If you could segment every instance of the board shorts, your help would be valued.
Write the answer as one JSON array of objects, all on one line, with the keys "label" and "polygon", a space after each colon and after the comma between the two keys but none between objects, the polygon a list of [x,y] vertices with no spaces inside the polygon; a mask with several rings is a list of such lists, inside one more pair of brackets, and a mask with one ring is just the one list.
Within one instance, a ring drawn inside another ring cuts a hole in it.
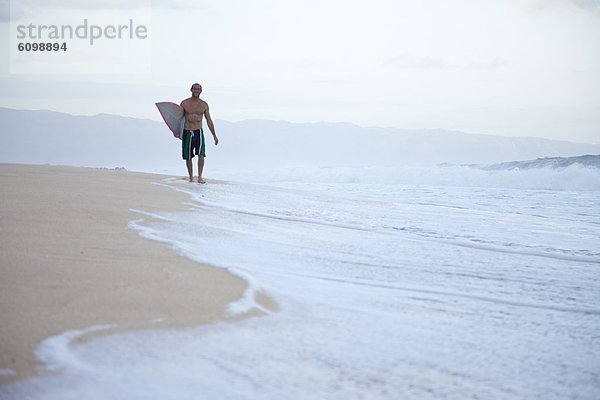
[{"label": "board shorts", "polygon": [[184,130],[182,140],[182,158],[185,160],[190,160],[194,158],[194,155],[205,156],[205,143],[203,131],[201,128],[196,130]]}]

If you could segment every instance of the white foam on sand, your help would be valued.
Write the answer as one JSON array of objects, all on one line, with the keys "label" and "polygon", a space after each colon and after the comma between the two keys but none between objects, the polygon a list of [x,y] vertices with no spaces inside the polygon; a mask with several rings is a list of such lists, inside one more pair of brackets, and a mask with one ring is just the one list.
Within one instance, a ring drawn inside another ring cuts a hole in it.
[{"label": "white foam on sand", "polygon": [[9,368],[0,368],[0,376],[12,376],[16,375],[15,371]]},{"label": "white foam on sand", "polygon": [[37,358],[43,363],[45,368],[51,371],[56,371],[65,372],[74,371],[78,373],[85,372],[89,372],[93,371],[93,367],[80,358],[76,357],[70,350],[69,346],[75,340],[89,333],[96,332],[114,327],[114,325],[97,325],[81,330],[71,330],[55,336],[45,339],[37,348],[35,353]]},{"label": "white foam on sand", "polygon": [[186,212],[151,213],[152,219],[129,224],[145,238],[163,241],[191,259],[226,268],[247,279],[250,289],[230,310],[240,313],[260,306],[255,301],[257,291],[266,291],[279,303],[280,311],[259,317],[183,330],[132,332],[94,339],[85,345],[65,346],[70,334],[65,332],[58,346],[45,346],[49,358],[70,365],[59,375],[32,379],[0,388],[1,398],[218,399],[260,398],[265,399],[427,399],[508,398],[514,399],[595,398],[600,384],[600,350],[597,333],[600,328],[600,206],[600,192],[375,183],[371,174],[365,183],[346,179],[344,170],[326,172],[338,178],[308,183],[292,174],[281,179],[254,175],[259,184],[229,182],[194,185],[176,180],[164,181],[191,196],[196,207]]}]

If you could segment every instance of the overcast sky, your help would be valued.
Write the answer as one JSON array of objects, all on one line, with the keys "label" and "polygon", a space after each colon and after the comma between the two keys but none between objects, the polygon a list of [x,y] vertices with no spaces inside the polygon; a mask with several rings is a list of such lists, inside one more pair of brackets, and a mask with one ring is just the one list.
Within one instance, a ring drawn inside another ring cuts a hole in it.
[{"label": "overcast sky", "polygon": [[[391,126],[401,128],[447,128],[473,133],[542,137],[600,144],[600,0],[374,0],[370,1],[330,0],[115,1],[13,0],[12,27],[8,1],[2,1],[2,51],[8,55],[16,23],[75,24],[87,18],[91,21],[133,20],[148,25],[148,37],[133,51],[126,51],[129,62],[115,62],[112,69],[95,71],[87,65],[64,64],[64,73],[42,62],[36,63],[37,73],[10,70],[9,57],[3,57],[0,106],[16,108],[57,110],[77,114],[108,113],[158,119],[153,103],[160,100],[180,101],[189,95],[189,86],[198,80],[204,87],[203,97],[209,102],[214,119],[273,119],[297,122],[342,121],[365,126]],[[108,61],[115,41],[85,48]]]}]

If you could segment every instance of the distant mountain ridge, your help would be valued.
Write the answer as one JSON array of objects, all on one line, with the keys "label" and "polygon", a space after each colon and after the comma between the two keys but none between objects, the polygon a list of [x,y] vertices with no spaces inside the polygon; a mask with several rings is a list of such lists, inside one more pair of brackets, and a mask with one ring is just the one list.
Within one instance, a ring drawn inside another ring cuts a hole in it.
[{"label": "distant mountain ridge", "polygon": [[[439,129],[429,130],[409,130],[393,128],[361,127],[346,123],[293,123],[282,121],[247,120],[234,123],[223,122],[222,126],[245,146],[253,146],[254,138],[244,133],[251,132],[260,132],[260,141],[274,144],[284,149],[304,149],[303,157],[311,163],[340,165],[348,165],[347,159],[359,159],[366,165],[375,164],[379,165],[457,163],[496,163],[508,160],[528,160],[543,157],[564,157],[600,153],[600,145],[576,143],[528,137],[508,137],[473,134]],[[289,156],[281,156],[283,162]]]},{"label": "distant mountain ridge", "polygon": [[[487,164],[502,163],[508,160],[528,160],[551,157],[570,157],[585,154],[600,154],[600,145],[534,138],[491,136],[443,130],[407,130],[392,128],[362,127],[347,123],[294,123],[283,121],[245,120],[240,122],[215,121],[220,142],[218,147],[214,147],[210,133],[205,129],[207,145],[207,168],[278,167],[288,165],[347,166],[424,164],[450,163],[455,164]],[[93,116],[77,116],[51,111],[31,111],[0,108],[0,162],[112,167],[123,167],[134,170],[155,171],[180,170],[183,164],[179,140],[175,139],[162,122],[104,114]]]}]

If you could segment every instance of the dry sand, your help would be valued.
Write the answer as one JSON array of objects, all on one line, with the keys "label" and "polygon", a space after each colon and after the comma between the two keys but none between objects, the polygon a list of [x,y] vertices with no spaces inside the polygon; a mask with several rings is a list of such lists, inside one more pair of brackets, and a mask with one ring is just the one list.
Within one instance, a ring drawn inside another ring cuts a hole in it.
[{"label": "dry sand", "polygon": [[0,383],[27,377],[42,371],[34,356],[34,350],[43,339],[73,329],[81,329],[99,324],[117,324],[119,330],[159,327],[187,327],[225,318],[225,305],[241,296],[246,286],[243,281],[224,270],[198,264],[178,255],[165,245],[144,239],[128,227],[128,221],[142,217],[129,210],[133,208],[147,211],[187,209],[188,197],[169,188],[153,184],[164,178],[158,175],[99,169],[0,164],[0,369],[10,369],[16,373],[12,376],[0,376]]}]

